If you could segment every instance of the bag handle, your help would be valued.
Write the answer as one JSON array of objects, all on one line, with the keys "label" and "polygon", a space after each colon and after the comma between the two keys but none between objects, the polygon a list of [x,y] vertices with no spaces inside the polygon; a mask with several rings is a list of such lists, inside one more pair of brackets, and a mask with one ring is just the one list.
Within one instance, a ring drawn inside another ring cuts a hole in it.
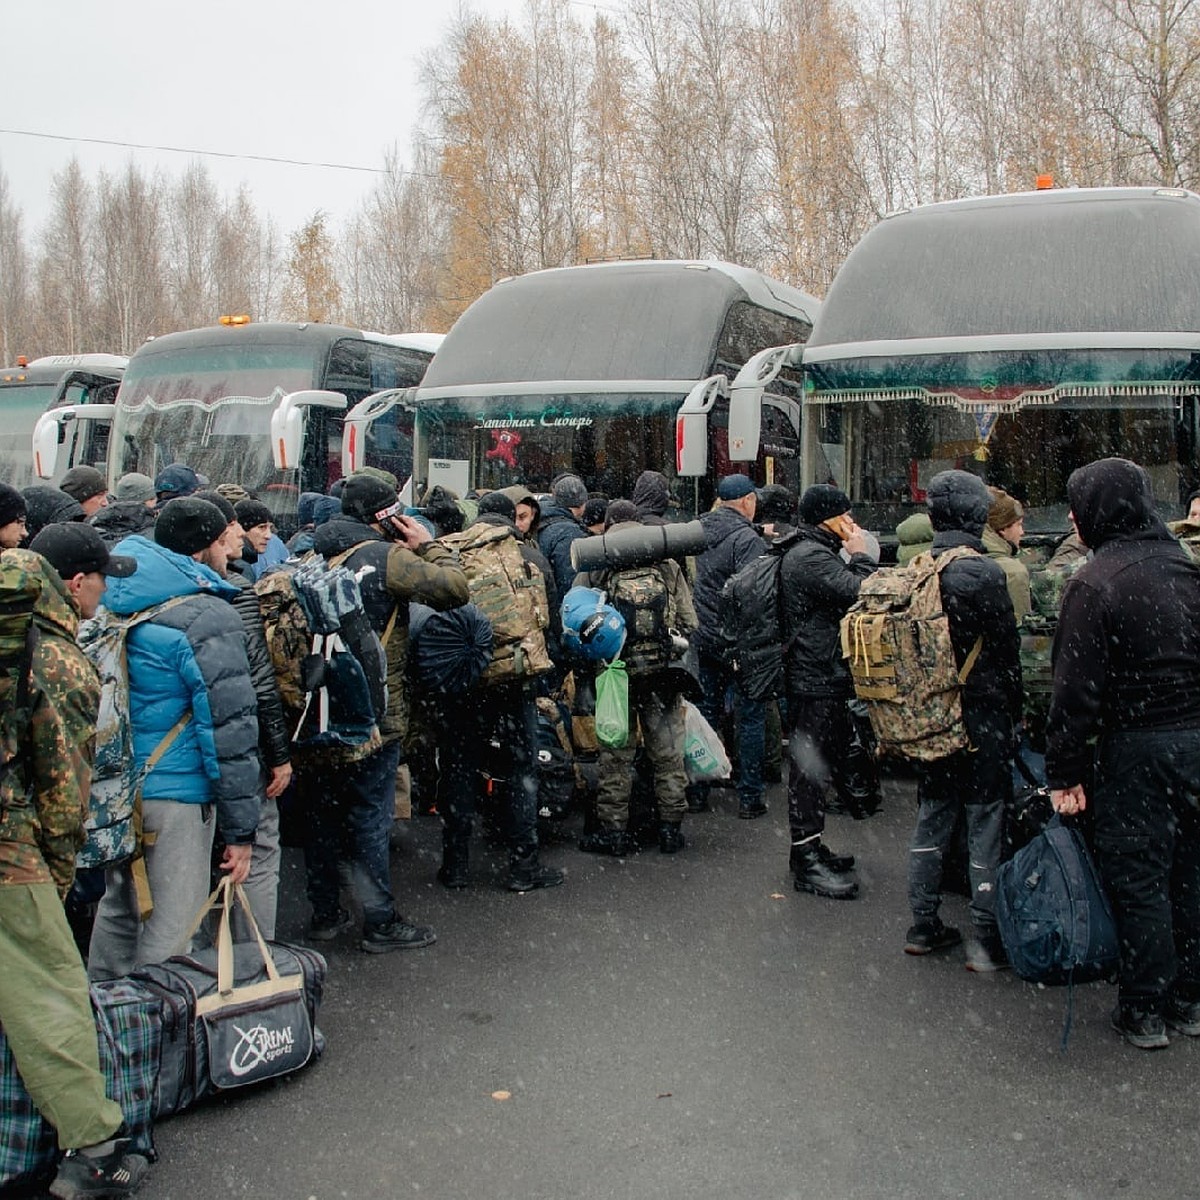
[{"label": "bag handle", "polygon": [[221,911],[216,940],[218,963],[218,996],[226,1000],[235,988],[233,944],[231,916],[234,903],[240,904],[261,956],[264,967],[271,982],[278,983],[282,978],[254,917],[242,885],[232,883],[230,875],[224,875],[202,906],[177,947],[175,953],[182,953],[198,931],[205,918],[220,903]]}]

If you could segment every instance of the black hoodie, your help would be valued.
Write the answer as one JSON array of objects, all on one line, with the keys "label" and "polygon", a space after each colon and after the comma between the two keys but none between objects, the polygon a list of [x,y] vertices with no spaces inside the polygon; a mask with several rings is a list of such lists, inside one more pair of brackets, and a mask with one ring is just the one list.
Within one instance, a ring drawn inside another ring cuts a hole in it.
[{"label": "black hoodie", "polygon": [[964,545],[977,552],[949,563],[940,576],[941,595],[958,664],[960,669],[978,639],[982,639],[982,648],[962,692],[964,719],[973,743],[984,737],[1007,736],[1007,726],[1020,720],[1022,703],[1019,633],[1003,570],[985,552],[981,538],[991,499],[981,480],[965,471],[955,470],[937,473],[928,486],[927,505],[935,534],[931,552],[935,559],[951,548]]},{"label": "black hoodie", "polygon": [[1054,688],[1047,729],[1047,775],[1053,787],[1071,787],[1084,781],[1091,756],[1089,741],[1094,736],[1134,730],[1166,730],[1200,727],[1200,571],[1157,516],[1148,476],[1139,466],[1122,458],[1096,461],[1071,473],[1067,491],[1082,540],[1095,554],[1077,570],[1064,590],[1059,625],[1053,648]]}]

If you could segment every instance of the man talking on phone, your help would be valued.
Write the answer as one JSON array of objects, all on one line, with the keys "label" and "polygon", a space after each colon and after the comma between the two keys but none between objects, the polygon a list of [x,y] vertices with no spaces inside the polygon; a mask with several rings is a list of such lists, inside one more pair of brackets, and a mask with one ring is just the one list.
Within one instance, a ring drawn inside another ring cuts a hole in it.
[{"label": "man talking on phone", "polygon": [[377,721],[383,746],[350,765],[334,759],[298,770],[297,785],[307,824],[306,864],[308,897],[314,909],[309,938],[330,942],[351,925],[352,917],[340,904],[340,860],[349,863],[352,884],[363,909],[361,948],[370,954],[426,946],[437,940],[432,929],[409,922],[397,912],[390,882],[389,841],[394,815],[396,778],[411,705],[404,676],[408,649],[409,601],[416,601],[442,611],[468,602],[468,582],[451,551],[435,542],[425,525],[405,515],[394,488],[373,474],[355,474],[346,479],[341,496],[342,514],[314,530],[314,550],[328,561],[336,559],[357,577],[367,618],[382,642],[387,662],[387,707]]},{"label": "man talking on phone", "polygon": [[852,856],[834,854],[823,842],[826,790],[831,780],[841,793],[846,787],[845,768],[849,761],[851,676],[841,653],[840,621],[857,597],[863,580],[875,570],[878,562],[868,553],[869,539],[854,521],[848,496],[836,487],[822,484],[809,487],[800,499],[798,539],[782,560],[780,579],[780,634],[786,649],[784,667],[790,724],[788,801],[791,838],[790,867],[795,876],[795,889],[831,899],[853,899],[859,890]]}]

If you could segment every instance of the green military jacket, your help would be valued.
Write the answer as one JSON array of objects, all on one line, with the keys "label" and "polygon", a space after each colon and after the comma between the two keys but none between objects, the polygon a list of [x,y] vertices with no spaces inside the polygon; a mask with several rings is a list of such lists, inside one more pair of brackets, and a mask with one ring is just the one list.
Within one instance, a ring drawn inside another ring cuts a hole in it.
[{"label": "green military jacket", "polygon": [[996,561],[1005,574],[1006,586],[1013,604],[1014,612],[1018,622],[1022,621],[1031,611],[1030,575],[1027,567],[1017,556],[1017,548],[990,527],[985,526],[981,539],[989,557]]},{"label": "green military jacket", "polygon": [[75,642],[80,613],[59,576],[42,557],[28,550],[7,550],[3,556],[6,567],[18,566],[33,600],[33,619],[38,635],[32,658],[28,708],[18,713],[14,695],[0,695],[0,729],[6,761],[15,754],[17,761],[0,779],[0,885],[53,883],[64,898],[74,878],[76,852],[84,840],[83,825],[90,792],[92,759],[100,689],[96,672]]}]

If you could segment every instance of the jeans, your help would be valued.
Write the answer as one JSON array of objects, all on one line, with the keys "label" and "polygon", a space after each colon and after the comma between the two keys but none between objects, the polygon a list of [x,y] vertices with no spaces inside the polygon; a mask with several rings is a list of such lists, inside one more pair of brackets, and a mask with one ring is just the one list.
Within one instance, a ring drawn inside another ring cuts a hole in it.
[{"label": "jeans", "polygon": [[1187,1004],[1200,1001],[1200,729],[1151,732],[1132,731],[1104,737],[1097,754],[1097,775],[1091,799],[1095,812],[1095,851],[1099,871],[1115,911],[1120,943],[1120,1002],[1137,1008],[1159,1010],[1168,994]]},{"label": "jeans", "polygon": [[363,760],[349,765],[306,766],[298,772],[298,790],[308,822],[308,836],[305,847],[307,894],[316,919],[332,918],[338,913],[340,893],[339,860],[348,862],[353,889],[363,908],[365,934],[392,921],[396,914],[390,876],[390,834],[394,819],[396,776],[400,759],[400,744],[394,741]]},{"label": "jeans", "polygon": [[728,702],[731,697],[737,721],[738,794],[740,808],[755,808],[763,803],[763,767],[765,740],[765,704],[761,701],[750,700],[741,695],[735,687],[732,672],[721,661],[701,655],[699,659],[700,686],[704,692],[698,707],[714,730],[721,731]]},{"label": "jeans", "polygon": [[973,925],[981,936],[995,935],[995,875],[1000,857],[1005,804],[1010,786],[1010,757],[1011,735],[999,727],[988,736],[978,738],[976,749],[959,751],[941,760],[920,764],[918,771],[918,819],[910,844],[908,883],[909,901],[915,923],[928,923],[937,920],[943,859],[951,843],[960,811],[965,817],[969,855],[968,872],[971,889],[969,908]]}]

